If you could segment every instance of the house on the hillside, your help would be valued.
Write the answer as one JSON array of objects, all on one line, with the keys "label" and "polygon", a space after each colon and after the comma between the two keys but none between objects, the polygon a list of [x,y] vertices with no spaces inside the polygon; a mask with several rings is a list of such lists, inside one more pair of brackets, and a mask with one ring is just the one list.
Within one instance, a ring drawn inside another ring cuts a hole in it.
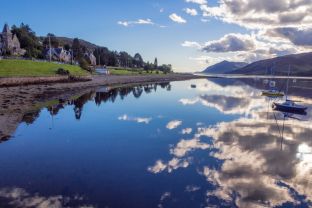
[{"label": "house on the hillside", "polygon": [[96,66],[97,62],[96,63],[96,58],[92,52],[86,52],[85,54],[84,52],[84,57],[88,62],[90,64],[93,66]]},{"label": "house on the hillside", "polygon": [[8,55],[6,54],[15,55],[24,55],[26,52],[26,50],[22,49],[21,48],[19,40],[16,35],[12,33],[8,24],[5,24],[3,30],[1,34],[0,32],[0,55]]},{"label": "house on the hillside", "polygon": [[44,57],[48,60],[50,60],[50,56],[52,61],[55,61],[67,63],[71,63],[72,57],[72,53],[66,50],[61,47],[58,48],[48,48],[44,50]]}]

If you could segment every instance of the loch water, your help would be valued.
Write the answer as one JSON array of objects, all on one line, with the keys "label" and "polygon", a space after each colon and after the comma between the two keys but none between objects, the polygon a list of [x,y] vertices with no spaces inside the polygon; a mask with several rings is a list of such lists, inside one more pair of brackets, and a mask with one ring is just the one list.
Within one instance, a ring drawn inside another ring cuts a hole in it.
[{"label": "loch water", "polygon": [[[117,88],[101,87],[69,100],[63,100],[30,113],[23,115],[23,120],[10,138],[0,143],[0,207],[137,207],[161,207],[193,208],[199,207],[312,207],[312,80],[299,80],[291,79],[289,93],[290,97],[309,107],[306,115],[281,112],[272,109],[272,103],[279,100],[261,96],[261,90],[266,89],[268,84],[262,79],[233,79],[211,78],[178,82],[121,87]],[[275,82],[280,89],[284,89],[286,80],[280,79]]]}]

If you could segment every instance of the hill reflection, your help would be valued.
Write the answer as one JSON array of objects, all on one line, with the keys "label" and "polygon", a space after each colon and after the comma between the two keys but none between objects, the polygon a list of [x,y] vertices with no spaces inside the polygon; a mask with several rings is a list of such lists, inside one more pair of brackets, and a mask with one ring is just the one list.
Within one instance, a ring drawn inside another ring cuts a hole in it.
[{"label": "hill reflection", "polygon": [[[28,125],[33,124],[40,115],[40,112],[45,108],[48,110],[51,116],[56,116],[63,109],[67,106],[73,106],[74,115],[77,120],[80,120],[82,117],[84,105],[89,102],[95,102],[97,106],[99,106],[108,102],[114,103],[119,97],[122,100],[131,94],[136,98],[140,98],[144,93],[147,94],[157,91],[158,87],[165,90],[170,91],[171,89],[171,84],[168,82],[164,82],[166,83],[150,84],[133,86],[125,87],[114,88],[106,87],[101,87],[97,89],[92,90],[76,98],[68,100],[58,100],[56,104],[55,104],[25,113],[20,112],[21,116],[21,121],[17,120],[13,127],[10,127],[12,134],[17,127],[19,123],[25,123]],[[10,135],[2,135],[2,140],[0,137],[0,141],[7,141],[10,137]],[[9,116],[4,114],[0,116],[4,117]],[[4,126],[0,128],[9,128]],[[1,137],[1,130],[0,135]]]}]

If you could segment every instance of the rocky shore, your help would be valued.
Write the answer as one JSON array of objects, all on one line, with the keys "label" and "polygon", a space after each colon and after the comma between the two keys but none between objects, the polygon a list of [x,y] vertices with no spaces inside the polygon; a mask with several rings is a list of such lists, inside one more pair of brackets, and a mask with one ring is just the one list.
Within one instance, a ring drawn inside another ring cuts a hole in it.
[{"label": "rocky shore", "polygon": [[169,74],[167,75],[161,75],[119,76],[96,76],[92,77],[92,81],[81,82],[52,83],[32,85],[25,85],[6,87],[0,87],[0,142],[9,138],[15,131],[19,123],[23,120],[24,116],[42,107],[45,107],[45,103],[57,100],[64,100],[68,99],[72,96],[82,95],[91,90],[95,90],[101,86],[120,86],[130,84],[160,83],[165,82],[178,81],[203,78],[203,77],[190,74]]}]

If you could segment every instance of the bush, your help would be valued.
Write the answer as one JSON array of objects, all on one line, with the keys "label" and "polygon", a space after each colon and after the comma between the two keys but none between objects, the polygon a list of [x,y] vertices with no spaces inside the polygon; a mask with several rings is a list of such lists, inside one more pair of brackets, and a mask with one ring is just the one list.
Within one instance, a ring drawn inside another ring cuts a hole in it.
[{"label": "bush", "polygon": [[79,66],[83,69],[89,71],[90,71],[89,65],[87,61],[83,58],[82,57],[79,61]]},{"label": "bush", "polygon": [[61,75],[68,75],[71,73],[69,71],[62,68],[59,68],[56,72],[56,74]]}]

